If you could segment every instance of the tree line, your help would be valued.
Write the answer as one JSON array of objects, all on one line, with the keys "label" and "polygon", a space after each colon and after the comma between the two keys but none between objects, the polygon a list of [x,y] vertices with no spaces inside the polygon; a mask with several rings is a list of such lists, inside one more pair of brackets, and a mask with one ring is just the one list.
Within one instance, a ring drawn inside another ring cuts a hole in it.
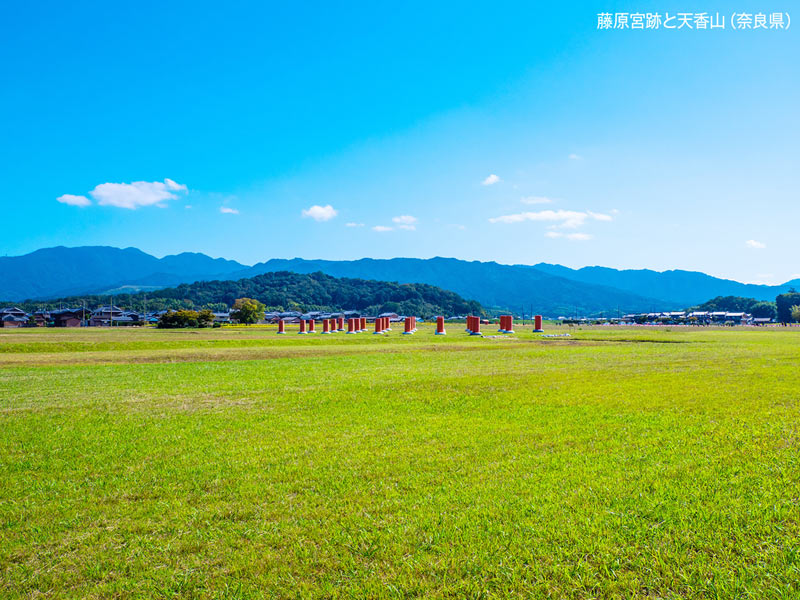
[{"label": "tree line", "polygon": [[761,301],[751,298],[731,296],[720,296],[689,309],[687,311],[732,312],[742,312],[750,314],[756,318],[770,318],[782,323],[800,322],[800,293],[791,288],[788,292],[777,296],[775,302]]},{"label": "tree line", "polygon": [[29,312],[85,305],[90,308],[112,303],[121,308],[138,311],[188,310],[197,312],[206,309],[215,312],[223,312],[232,308],[237,299],[248,298],[260,302],[269,311],[325,311],[356,310],[364,313],[377,314],[384,312],[422,316],[470,314],[483,315],[484,311],[478,301],[466,300],[456,293],[428,284],[411,284],[347,278],[336,278],[323,273],[301,274],[283,271],[266,273],[252,278],[227,281],[203,281],[155,291],[113,295],[95,295],[75,296],[42,302],[34,301],[11,303]]}]

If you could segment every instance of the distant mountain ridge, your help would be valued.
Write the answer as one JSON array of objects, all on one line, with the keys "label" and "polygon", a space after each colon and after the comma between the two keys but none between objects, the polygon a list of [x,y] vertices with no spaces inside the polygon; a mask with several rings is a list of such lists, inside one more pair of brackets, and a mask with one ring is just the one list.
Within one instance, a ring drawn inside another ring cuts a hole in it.
[{"label": "distant mountain ridge", "polygon": [[450,290],[466,298],[476,300],[488,308],[496,307],[517,312],[541,312],[545,315],[607,312],[619,310],[647,310],[664,303],[660,300],[600,285],[576,282],[529,268],[505,265],[492,262],[466,261],[452,258],[435,257],[428,259],[397,258],[391,259],[361,259],[353,261],[340,261],[293,259],[272,259],[236,274],[237,277],[250,277],[270,271],[289,271],[301,273],[322,272],[335,277],[342,277],[396,281],[400,283],[428,283]]},{"label": "distant mountain ridge", "polygon": [[226,279],[228,274],[247,267],[239,262],[222,259],[214,259],[200,253],[184,253],[157,258],[134,248],[122,249],[104,246],[93,246],[70,248],[61,246],[38,250],[26,255],[15,257],[0,257],[0,298],[14,300],[62,297],[91,292],[98,292],[130,285],[153,285],[162,287],[204,279]]},{"label": "distant mountain ridge", "polygon": [[720,296],[743,296],[767,301],[794,286],[800,287],[800,279],[777,286],[746,284],[689,271],[618,270],[604,267],[586,267],[579,269],[544,263],[533,265],[511,265],[436,257],[428,259],[397,258],[342,261],[294,259],[273,259],[250,266],[234,261],[189,252],[157,258],[134,248],[97,247],[57,247],[38,250],[24,256],[0,258],[0,300],[42,299],[143,288],[169,287],[197,281],[234,280],[280,271],[308,274],[320,271],[331,276],[403,283],[425,283],[447,289],[490,308],[541,313],[550,316],[681,309]]},{"label": "distant mountain ridge", "polygon": [[787,291],[792,287],[800,287],[800,278],[775,286],[743,283],[714,277],[701,272],[678,270],[671,270],[660,272],[646,269],[636,270],[619,270],[605,267],[595,266],[573,269],[555,264],[539,263],[531,267],[537,270],[576,281],[592,284],[601,283],[622,290],[639,293],[647,289],[647,294],[686,307],[699,304],[717,296],[736,296],[752,298],[763,301],[773,301],[778,294]]}]

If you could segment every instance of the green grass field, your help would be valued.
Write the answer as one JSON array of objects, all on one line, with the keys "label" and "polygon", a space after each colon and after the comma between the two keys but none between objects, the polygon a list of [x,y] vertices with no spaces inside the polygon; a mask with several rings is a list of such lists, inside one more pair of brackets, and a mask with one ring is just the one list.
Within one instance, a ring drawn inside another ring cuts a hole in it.
[{"label": "green grass field", "polygon": [[800,331],[583,328],[568,339],[546,339],[522,329],[514,338],[473,338],[451,325],[444,339],[425,324],[415,336],[389,335],[277,336],[270,327],[190,331],[124,330],[0,330],[0,598],[331,598],[800,598]]}]

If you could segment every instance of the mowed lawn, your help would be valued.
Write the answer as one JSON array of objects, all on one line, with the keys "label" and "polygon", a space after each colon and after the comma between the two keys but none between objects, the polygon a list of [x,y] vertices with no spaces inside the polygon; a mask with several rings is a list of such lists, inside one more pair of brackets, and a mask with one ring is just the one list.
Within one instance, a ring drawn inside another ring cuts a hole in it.
[{"label": "mowed lawn", "polygon": [[800,589],[800,331],[583,328],[567,339],[545,338],[521,328],[513,339],[468,337],[461,326],[450,326],[447,338],[435,337],[427,324],[415,336],[387,335],[277,336],[273,328],[230,328],[196,331],[116,330],[0,330],[0,598],[407,598],[799,598]]}]

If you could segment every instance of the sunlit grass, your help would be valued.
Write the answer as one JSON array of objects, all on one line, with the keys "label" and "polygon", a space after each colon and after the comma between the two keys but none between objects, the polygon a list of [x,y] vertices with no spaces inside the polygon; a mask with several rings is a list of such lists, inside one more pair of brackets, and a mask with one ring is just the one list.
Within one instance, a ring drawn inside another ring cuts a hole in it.
[{"label": "sunlit grass", "polygon": [[800,598],[800,418],[800,331],[574,328],[570,339],[546,339],[521,328],[513,339],[467,337],[462,326],[449,326],[447,338],[435,337],[427,324],[415,336],[387,335],[277,336],[270,327],[193,331],[95,330],[0,332],[0,597],[244,597]]}]

